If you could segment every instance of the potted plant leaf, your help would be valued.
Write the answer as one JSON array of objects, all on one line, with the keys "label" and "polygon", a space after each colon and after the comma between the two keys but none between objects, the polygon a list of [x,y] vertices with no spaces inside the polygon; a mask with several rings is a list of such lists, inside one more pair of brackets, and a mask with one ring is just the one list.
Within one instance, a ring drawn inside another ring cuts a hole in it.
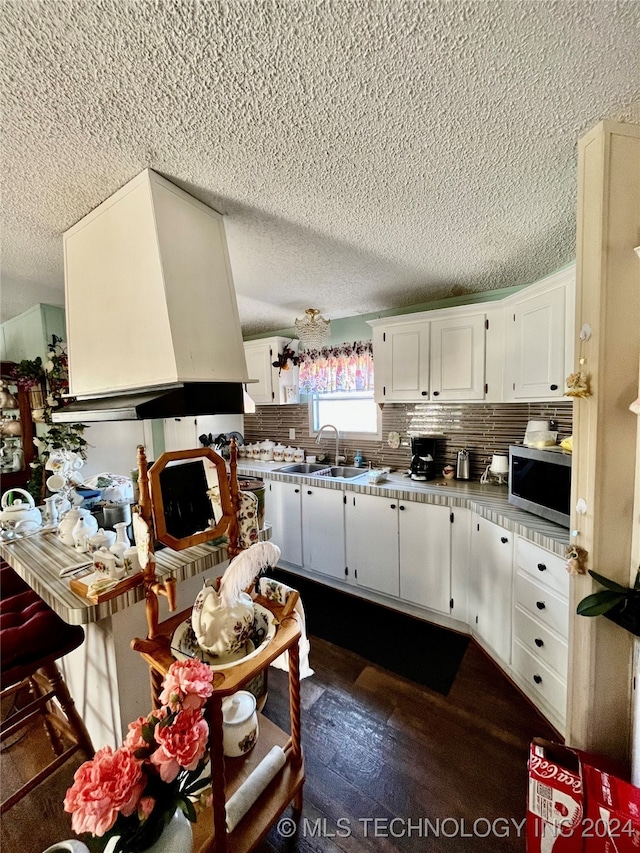
[{"label": "potted plant leaf", "polygon": [[589,574],[605,588],[589,595],[580,601],[577,607],[577,614],[585,616],[592,616],[603,615],[630,632],[636,636],[640,636],[640,569],[638,569],[633,587],[626,587],[589,569]]}]

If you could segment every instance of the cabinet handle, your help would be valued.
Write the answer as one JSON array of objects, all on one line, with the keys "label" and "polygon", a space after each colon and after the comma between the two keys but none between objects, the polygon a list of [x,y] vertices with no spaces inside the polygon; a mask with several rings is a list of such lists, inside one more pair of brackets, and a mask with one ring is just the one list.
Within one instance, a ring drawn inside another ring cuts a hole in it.
[{"label": "cabinet handle", "polygon": [[550,386],[550,390],[554,391],[558,389],[558,385],[556,384],[551,384]]},{"label": "cabinet handle", "polygon": [[537,684],[541,684],[542,682],[542,678],[540,675],[536,674],[533,677],[534,682]]},{"label": "cabinet handle", "polygon": [[423,396],[427,396],[428,392],[426,391],[422,391],[421,394]]},{"label": "cabinet handle", "polygon": [[405,510],[405,506],[404,505],[400,505],[398,509],[402,511]]},{"label": "cabinet handle", "polygon": [[294,493],[299,493],[300,491],[297,487],[295,490],[294,488]]},{"label": "cabinet handle", "polygon": [[396,505],[395,504],[391,504],[390,507],[392,510],[396,509]]},{"label": "cabinet handle", "polygon": [[544,610],[546,606],[544,601],[537,601],[536,604],[537,609],[542,610]]},{"label": "cabinet handle", "polygon": [[509,541],[507,537],[501,537],[500,541],[504,544],[508,543],[508,541]]},{"label": "cabinet handle", "polygon": [[535,638],[534,641],[536,646],[539,648],[543,647],[544,643],[544,641],[540,638]]},{"label": "cabinet handle", "polygon": [[538,563],[537,566],[538,570],[542,572],[546,570],[547,568],[547,566],[543,563]]},{"label": "cabinet handle", "polygon": [[[439,396],[440,392],[438,391],[434,391],[432,392],[433,396]],[[423,394],[426,394],[426,392],[423,392]]]},{"label": "cabinet handle", "polygon": [[312,491],[311,490],[307,490],[307,494],[310,495],[312,494]]}]

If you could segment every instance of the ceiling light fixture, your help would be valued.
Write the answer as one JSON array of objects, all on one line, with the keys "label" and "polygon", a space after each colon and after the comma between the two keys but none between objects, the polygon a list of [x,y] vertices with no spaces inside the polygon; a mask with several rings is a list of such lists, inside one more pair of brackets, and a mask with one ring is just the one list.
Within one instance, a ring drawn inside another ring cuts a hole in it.
[{"label": "ceiling light fixture", "polygon": [[321,316],[319,309],[310,308],[305,310],[305,317],[295,320],[295,327],[299,337],[302,348],[307,349],[316,349],[322,346],[330,334],[330,321]]}]

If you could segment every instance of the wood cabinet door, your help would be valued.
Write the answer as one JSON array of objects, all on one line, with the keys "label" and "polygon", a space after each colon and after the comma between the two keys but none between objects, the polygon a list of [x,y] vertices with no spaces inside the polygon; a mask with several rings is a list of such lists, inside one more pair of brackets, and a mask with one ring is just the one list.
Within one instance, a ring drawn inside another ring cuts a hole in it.
[{"label": "wood cabinet door", "polygon": [[504,664],[510,664],[511,655],[513,556],[513,534],[496,524],[474,514],[472,526],[470,578],[471,604],[470,608],[471,628],[498,657]]},{"label": "wood cabinet door", "polygon": [[348,493],[345,508],[346,563],[348,571],[347,578],[356,582],[360,586],[397,597],[399,591],[398,501],[391,498],[386,498],[373,495]]},{"label": "wood cabinet door", "polygon": [[265,505],[265,520],[272,525],[272,540],[280,547],[282,560],[294,566],[302,567],[302,525],[301,500],[302,484],[276,481],[269,481]]},{"label": "wood cabinet door", "polygon": [[406,401],[417,401],[429,399],[429,353],[430,325],[429,321],[415,323],[385,328],[374,340],[374,345],[378,344],[374,353],[377,373],[379,362],[382,370],[382,395],[377,402]]},{"label": "wood cabinet door", "polygon": [[565,385],[565,305],[566,289],[563,285],[515,304],[507,319],[507,351],[506,355],[507,377],[507,398],[512,400],[525,399],[547,399],[562,398]]},{"label": "wood cabinet door", "polygon": [[431,398],[436,401],[477,400],[485,399],[485,314],[478,314],[432,322],[431,328],[430,382]]},{"label": "wood cabinet door", "polygon": [[345,576],[344,493],[340,490],[302,485],[302,529],[303,567],[307,570],[320,572],[343,580]]},{"label": "wood cabinet door", "polygon": [[257,380],[257,382],[248,382],[246,391],[256,404],[270,404],[274,402],[274,394],[272,386],[272,368],[271,364],[275,357],[272,353],[272,348],[269,343],[249,342],[244,345],[245,356],[248,375],[251,380]]},{"label": "wood cabinet door", "polygon": [[400,598],[443,613],[450,613],[451,583],[451,531],[450,508],[443,506],[401,501],[398,508],[399,518],[400,561]]}]

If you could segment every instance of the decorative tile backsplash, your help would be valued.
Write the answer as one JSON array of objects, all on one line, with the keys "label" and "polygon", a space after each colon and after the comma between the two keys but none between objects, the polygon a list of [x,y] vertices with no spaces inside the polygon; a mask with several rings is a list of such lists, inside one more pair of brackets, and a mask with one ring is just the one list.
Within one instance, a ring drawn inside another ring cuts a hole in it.
[{"label": "decorative tile backsplash", "polygon": [[[531,419],[556,420],[559,440],[572,433],[572,400],[562,400],[555,403],[507,403],[483,404],[445,403],[385,404],[382,409],[382,441],[360,441],[340,440],[340,451],[351,465],[356,450],[360,449],[365,461],[398,469],[407,469],[411,460],[410,435],[443,434],[443,439],[438,443],[437,470],[448,463],[455,464],[456,452],[461,449],[469,450],[472,479],[479,479],[494,452],[506,453],[510,444],[522,443],[527,423]],[[268,439],[304,449],[307,454],[316,454],[320,459],[324,451],[333,460],[335,441],[332,432],[327,432],[319,447],[309,429],[309,410],[307,404],[277,406],[258,406],[255,414],[244,414],[244,435],[247,443]],[[387,444],[388,434],[395,431],[401,435],[401,446],[394,451]],[[289,429],[295,429],[296,439],[289,439]]]}]

